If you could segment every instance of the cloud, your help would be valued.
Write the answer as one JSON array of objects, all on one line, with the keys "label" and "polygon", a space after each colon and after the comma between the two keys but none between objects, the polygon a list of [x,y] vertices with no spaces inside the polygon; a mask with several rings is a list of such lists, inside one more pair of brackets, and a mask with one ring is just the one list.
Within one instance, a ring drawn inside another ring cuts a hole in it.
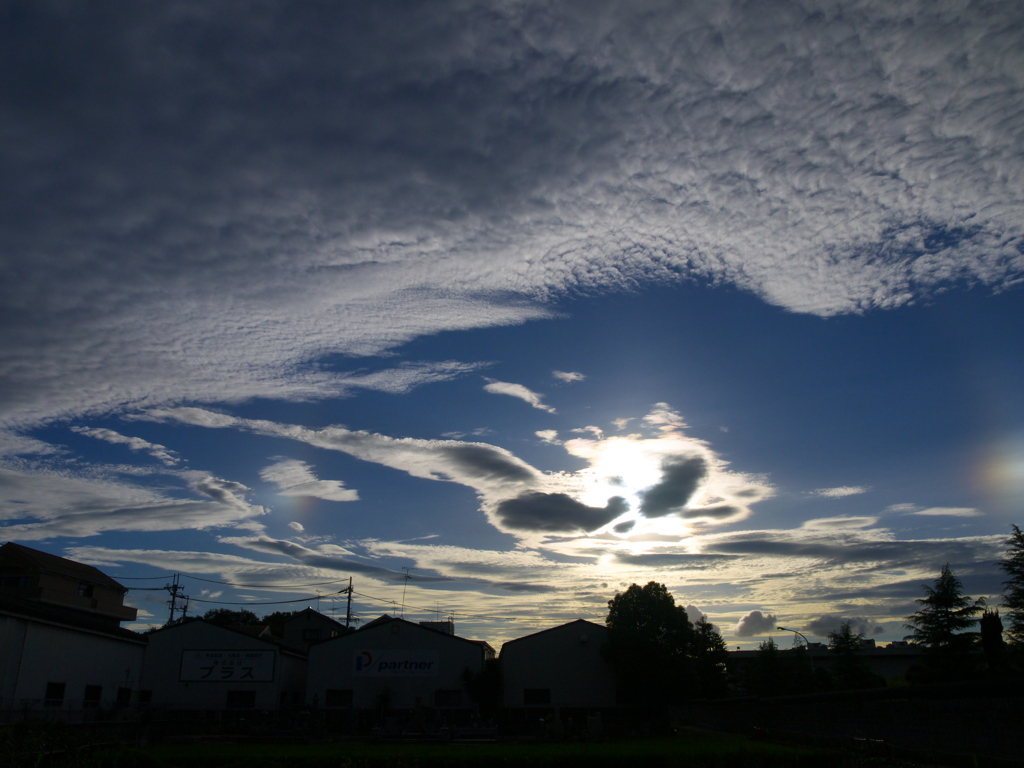
[{"label": "cloud", "polygon": [[976,517],[983,516],[982,512],[974,508],[950,507],[933,507],[907,513],[911,515],[922,516],[953,517]]},{"label": "cloud", "polygon": [[758,610],[753,610],[741,618],[736,625],[734,632],[737,637],[750,637],[764,634],[775,633],[777,624],[777,616],[773,614],[763,614]]},{"label": "cloud", "polygon": [[611,497],[603,508],[588,506],[563,493],[527,492],[515,498],[499,502],[495,508],[495,515],[502,526],[512,530],[555,533],[567,533],[596,530],[608,524],[628,510],[628,505],[622,497]]},{"label": "cloud", "polygon": [[567,372],[556,370],[552,372],[553,377],[565,383],[573,383],[582,381],[587,377],[583,374],[578,372]]},{"label": "cloud", "polygon": [[811,519],[804,522],[801,527],[805,529],[817,529],[822,530],[856,528],[866,528],[874,525],[878,522],[878,518],[864,516],[862,517],[842,517]]},{"label": "cloud", "polygon": [[621,564],[650,568],[661,568],[704,570],[718,567],[738,558],[734,556],[684,553],[657,553],[635,554],[620,552],[615,554],[615,560]]},{"label": "cloud", "polygon": [[200,472],[187,472],[181,474],[194,498],[182,499],[124,482],[67,476],[47,471],[21,472],[0,468],[0,520],[4,520],[3,535],[10,540],[43,540],[58,537],[89,537],[108,531],[128,531],[151,532],[190,529],[242,528],[260,530],[259,519],[267,512],[260,506],[250,504],[244,499],[248,488],[241,484]]},{"label": "cloud", "polygon": [[539,430],[534,433],[542,442],[550,444],[559,444],[557,430],[552,430]]},{"label": "cloud", "polygon": [[364,384],[392,391],[456,371],[389,376],[337,373],[330,360],[387,353],[418,336],[551,318],[553,298],[686,280],[727,282],[788,310],[825,316],[905,305],[960,283],[1002,290],[1022,283],[1022,187],[1019,4],[911,7],[878,2],[838,8],[824,2],[790,6],[768,17],[728,2],[711,14],[689,4],[604,4],[599,12],[573,3],[537,9],[471,1],[425,3],[402,15],[351,3],[303,9],[271,1],[242,16],[216,4],[150,5],[94,16],[45,3],[30,3],[2,29],[4,113],[0,245],[13,278],[0,285],[5,331],[0,341],[0,420],[15,429],[62,417],[184,402],[235,403],[261,398],[318,400]]},{"label": "cloud", "polygon": [[530,404],[534,408],[545,411],[549,413],[557,413],[553,407],[546,405],[542,402],[542,396],[519,384],[498,381],[491,379],[487,379],[488,382],[483,389],[493,394],[498,394],[511,396],[522,400]]},{"label": "cloud", "polygon": [[78,433],[114,444],[120,444],[127,445],[131,450],[146,452],[167,466],[174,466],[180,461],[174,452],[161,445],[149,442],[140,438],[124,436],[117,432],[109,429],[78,427],[72,425],[71,430]]},{"label": "cloud", "polygon": [[357,501],[360,497],[355,489],[346,489],[341,481],[318,480],[307,463],[292,459],[283,459],[265,468],[260,473],[260,478],[277,486],[279,495],[286,496],[305,496],[340,502]]},{"label": "cloud", "polygon": [[488,363],[464,363],[455,361],[433,362],[407,362],[395,368],[372,372],[340,374],[337,379],[337,384],[343,388],[361,388],[381,391],[393,394],[405,394],[420,386],[451,380],[488,366]]},{"label": "cloud", "polygon": [[288,527],[297,532],[301,533],[305,531],[304,526],[300,523],[296,521],[288,522]]},{"label": "cloud", "polygon": [[827,637],[830,632],[838,632],[844,623],[848,623],[853,634],[862,634],[868,637],[880,634],[885,628],[878,622],[870,618],[841,616],[836,614],[826,614],[805,624],[805,632],[821,637]]},{"label": "cloud", "polygon": [[817,489],[811,492],[814,495],[829,498],[841,498],[849,496],[862,494],[867,492],[871,489],[858,486],[839,486],[841,487]]},{"label": "cloud", "polygon": [[700,484],[708,475],[708,468],[704,458],[698,457],[668,458],[662,465],[662,476],[660,481],[642,492],[640,512],[648,518],[660,517],[673,512],[681,511],[693,496]]}]

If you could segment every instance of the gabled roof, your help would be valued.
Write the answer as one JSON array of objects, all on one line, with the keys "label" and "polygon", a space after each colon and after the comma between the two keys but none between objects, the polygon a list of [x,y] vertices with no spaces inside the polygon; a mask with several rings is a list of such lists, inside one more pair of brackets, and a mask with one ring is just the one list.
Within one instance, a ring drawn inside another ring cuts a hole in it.
[{"label": "gabled roof", "polygon": [[543,635],[575,626],[581,629],[585,628],[606,631],[607,627],[597,623],[582,619],[578,619],[571,622],[546,629],[505,642],[502,646],[502,651],[507,646],[527,640],[531,640]]},{"label": "gabled roof", "polygon": [[365,624],[355,631],[342,634],[318,644],[321,646],[342,641],[347,641],[358,637],[369,630],[374,629],[393,623],[400,623],[419,631],[436,635],[458,642],[471,644],[484,651],[484,646],[489,647],[486,642],[468,639],[429,627],[425,627],[417,623],[411,622],[402,618],[385,614]]},{"label": "gabled roof", "polygon": [[199,617],[195,617],[169,625],[150,630],[149,635],[172,632],[181,628],[197,624],[203,624],[230,633],[243,636],[249,639],[275,646],[284,652],[305,658],[306,654],[304,650],[296,648],[270,633],[265,625],[244,625],[232,627],[216,624]]},{"label": "gabled roof", "polygon": [[126,588],[95,567],[24,546],[13,542],[8,542],[0,547],[0,561],[7,560],[15,564],[19,564],[27,569],[50,573],[115,589],[123,592]]},{"label": "gabled roof", "polygon": [[310,607],[308,607],[300,611],[296,612],[283,623],[287,624],[292,623],[304,617],[315,617],[319,620],[323,620],[335,625],[343,630],[347,629],[344,624]]}]

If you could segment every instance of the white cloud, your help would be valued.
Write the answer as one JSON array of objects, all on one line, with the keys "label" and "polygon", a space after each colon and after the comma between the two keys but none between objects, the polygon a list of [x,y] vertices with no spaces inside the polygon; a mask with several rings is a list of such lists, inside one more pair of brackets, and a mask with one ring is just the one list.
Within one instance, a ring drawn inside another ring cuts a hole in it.
[{"label": "white cloud", "polygon": [[556,370],[552,372],[553,377],[565,383],[572,383],[582,381],[587,377],[583,374],[578,372],[568,372]]},{"label": "white cloud", "polygon": [[520,384],[498,381],[491,379],[487,379],[488,382],[483,389],[493,394],[508,395],[523,400],[535,408],[541,410],[551,413],[556,413],[554,408],[543,403],[542,396],[530,390],[526,387]]},{"label": "white cloud", "polygon": [[974,508],[950,507],[933,507],[907,513],[911,515],[922,516],[955,517],[976,517],[983,516],[982,512]]},{"label": "white cloud", "polygon": [[869,491],[869,488],[858,486],[841,486],[839,487],[818,489],[811,492],[814,495],[829,498],[841,498],[865,493]]},{"label": "white cloud", "polygon": [[[323,362],[332,355],[381,355],[418,336],[548,318],[553,297],[691,279],[729,282],[787,310],[825,315],[904,305],[960,282],[1000,289],[1021,284],[1024,190],[1021,7],[1018,3],[913,6],[876,1],[842,6],[814,1],[766,15],[727,1],[708,11],[685,4],[603,6],[601,13],[566,3],[535,14],[518,5],[435,2],[400,20],[343,5],[282,20],[274,3],[239,18],[212,3],[194,13],[196,30],[230,30],[234,66],[225,71],[202,46],[162,47],[181,20],[170,6],[105,17],[57,41],[43,7],[35,10],[40,50],[97,35],[136,46],[114,69],[86,57],[51,60],[54,79],[72,77],[90,111],[40,125],[34,108],[7,110],[4,183],[11,210],[0,239],[13,278],[0,284],[0,305],[17,318],[0,337],[0,419],[13,429],[59,417],[181,402],[232,403],[261,398],[316,400],[362,385],[396,391],[456,371],[338,374]],[[165,74],[202,71],[202,99],[193,80]],[[286,25],[267,51],[266,28]],[[407,99],[410,88],[432,94],[429,100]],[[81,142],[99,124],[104,140]],[[166,130],[144,134],[155,120]]]},{"label": "white cloud", "polygon": [[534,433],[543,442],[551,444],[559,444],[557,430],[539,430]]},{"label": "white cloud", "polygon": [[420,386],[452,380],[468,373],[487,367],[490,363],[463,363],[455,361],[447,361],[438,363],[420,362],[403,364],[395,368],[372,372],[359,372],[338,375],[337,384],[343,388],[361,388],[382,391],[394,394],[404,394]]},{"label": "white cloud", "polygon": [[341,481],[320,480],[315,476],[306,462],[292,459],[282,459],[260,471],[260,478],[277,486],[279,496],[305,496],[323,499],[328,501],[347,502],[359,500],[358,492],[353,489],[347,489]]},{"label": "white cloud", "polygon": [[21,472],[0,468],[0,520],[9,521],[3,527],[4,536],[11,540],[39,540],[57,537],[88,537],[107,531],[167,531],[187,529],[241,528],[260,530],[259,518],[265,514],[264,508],[245,501],[246,486],[201,472],[184,472],[179,475],[187,479],[188,489],[194,498],[182,499],[127,483],[70,476],[49,471]]},{"label": "white cloud", "polygon": [[296,521],[288,522],[288,527],[297,532],[301,533],[305,531],[304,526],[300,523]]},{"label": "white cloud", "polygon": [[146,452],[167,466],[175,466],[179,461],[175,453],[163,446],[135,437],[125,436],[113,430],[97,428],[76,427],[72,426],[72,431],[114,444],[120,444],[127,445],[131,450]]},{"label": "white cloud", "polygon": [[820,529],[824,530],[837,529],[847,529],[866,528],[875,525],[879,519],[875,517],[864,516],[862,517],[842,517],[811,519],[804,522],[801,527],[805,529]]},{"label": "white cloud", "polygon": [[734,632],[737,637],[749,637],[777,632],[777,616],[773,614],[764,614],[758,610],[753,610],[739,620],[735,628]]}]

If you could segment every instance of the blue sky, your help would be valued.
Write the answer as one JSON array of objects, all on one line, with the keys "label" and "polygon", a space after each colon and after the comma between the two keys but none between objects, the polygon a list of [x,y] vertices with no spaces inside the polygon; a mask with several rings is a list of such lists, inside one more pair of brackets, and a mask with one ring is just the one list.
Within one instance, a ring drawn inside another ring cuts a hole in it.
[{"label": "blue sky", "polygon": [[[499,642],[578,617],[603,619],[608,599],[632,582],[663,581],[694,616],[705,613],[733,646],[751,647],[779,623],[823,637],[845,619],[879,641],[898,639],[923,585],[949,561],[971,594],[998,601],[1002,545],[1024,502],[1024,305],[1019,288],[1024,277],[1024,12],[1013,4],[775,3],[770,12],[739,3],[463,3],[263,6],[245,12],[199,3],[108,6],[101,13],[41,2],[5,5],[0,80],[5,115],[0,170],[0,537],[93,563],[135,588],[181,573],[193,612],[247,600],[261,614],[355,583],[357,615],[454,616],[460,633]],[[142,627],[166,620],[163,592],[132,591]]]}]

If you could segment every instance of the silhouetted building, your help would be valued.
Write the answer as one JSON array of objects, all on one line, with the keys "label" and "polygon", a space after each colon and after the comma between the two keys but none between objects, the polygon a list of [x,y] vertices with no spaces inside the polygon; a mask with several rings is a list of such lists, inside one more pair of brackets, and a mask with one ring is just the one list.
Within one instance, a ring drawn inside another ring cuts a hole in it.
[{"label": "silhouetted building", "polygon": [[506,707],[610,708],[616,706],[616,684],[614,672],[602,655],[602,648],[607,638],[607,627],[581,619],[503,643],[500,655],[503,683],[503,700]]},{"label": "silhouetted building", "polygon": [[471,709],[473,705],[464,689],[464,673],[479,674],[488,653],[493,657],[493,650],[486,643],[470,640],[385,615],[353,632],[313,646],[309,653],[309,686],[306,700],[315,706],[335,710],[407,711],[426,708],[450,710]]},{"label": "silhouetted building", "polygon": [[282,638],[286,644],[303,651],[307,652],[312,645],[329,640],[351,631],[338,621],[307,607],[307,608],[294,614],[284,622],[282,629]]},{"label": "silhouetted building", "polygon": [[136,619],[136,609],[122,604],[126,589],[96,568],[10,542],[0,547],[0,715],[8,719],[14,713],[45,713],[64,719],[91,719],[101,710],[129,706],[138,687],[146,643],[144,637],[120,627],[120,621]]},{"label": "silhouetted building", "polygon": [[199,619],[165,627],[149,633],[139,701],[155,708],[175,710],[201,710],[248,709],[273,710],[302,703],[306,682],[306,656],[274,637],[263,627],[227,628]]}]

